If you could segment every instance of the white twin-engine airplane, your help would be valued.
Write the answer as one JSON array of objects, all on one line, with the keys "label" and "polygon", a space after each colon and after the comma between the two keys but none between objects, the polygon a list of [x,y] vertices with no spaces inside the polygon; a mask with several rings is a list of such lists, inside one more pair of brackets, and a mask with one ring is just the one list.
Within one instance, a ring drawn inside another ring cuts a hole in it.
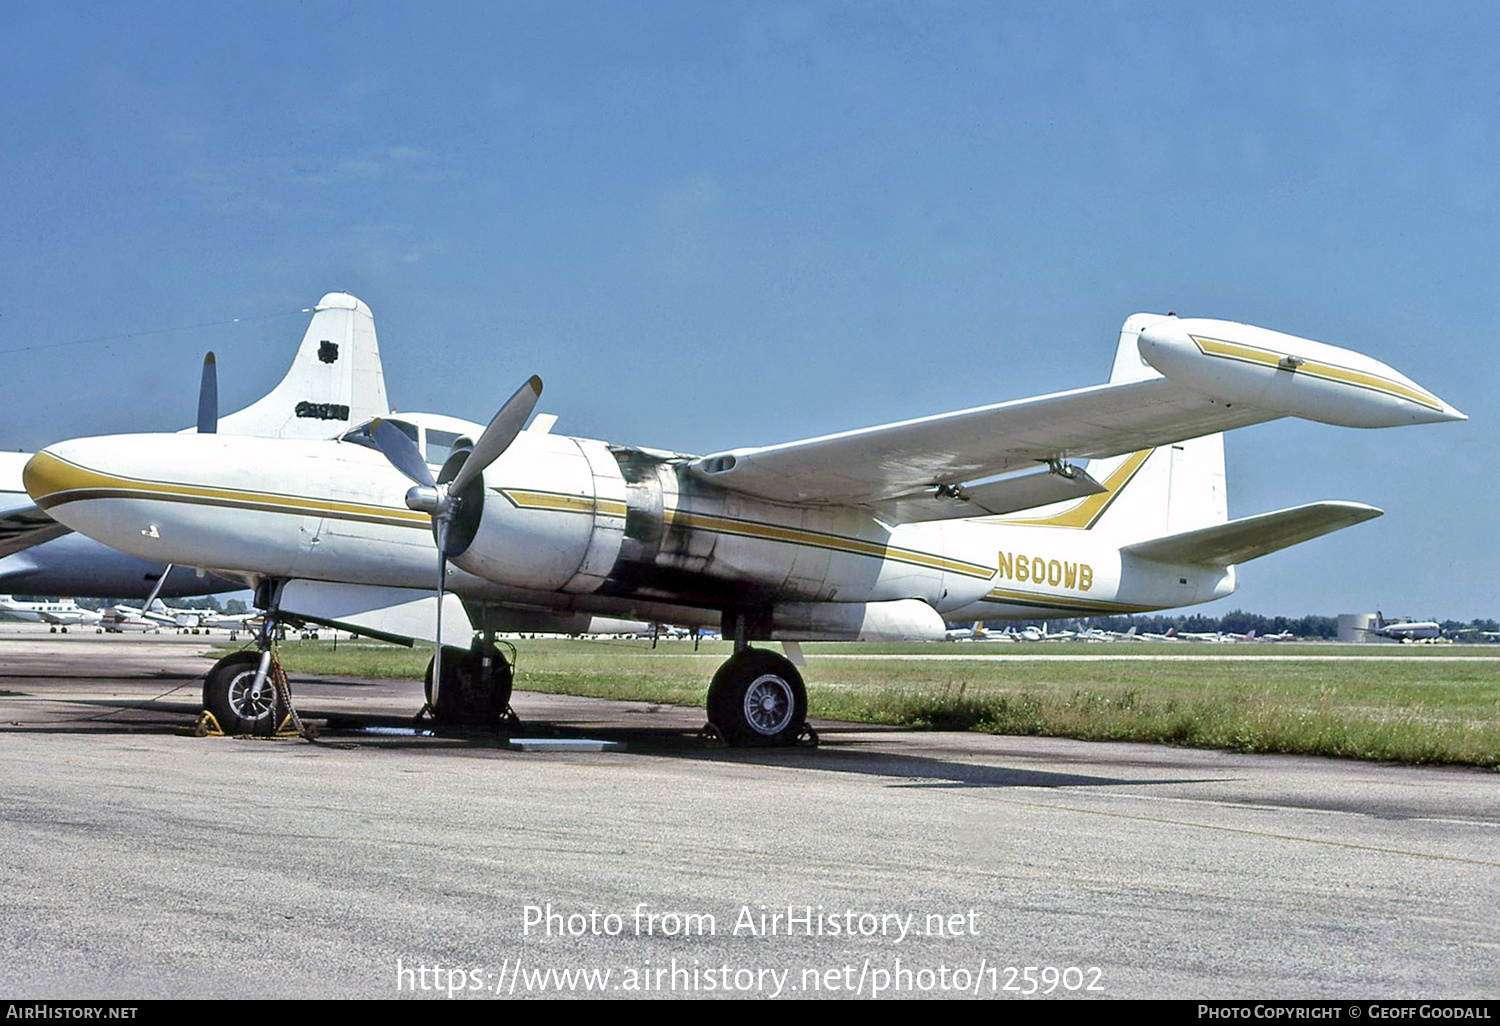
[{"label": "white twin-engine airplane", "polygon": [[54,633],[59,629],[66,633],[69,626],[98,623],[102,618],[101,613],[81,607],[71,597],[55,599],[41,598],[32,599],[10,595],[0,595],[0,612],[28,622],[48,624]]},{"label": "white twin-engine airplane", "polygon": [[[285,599],[357,585],[391,603],[438,585],[436,637],[468,643],[476,626],[485,636],[466,653],[436,649],[430,703],[439,719],[493,723],[508,705],[511,671],[490,639],[516,620],[595,614],[688,625],[719,625],[736,648],[708,687],[708,719],[731,745],[793,743],[803,731],[807,697],[794,661],[750,641],[943,639],[945,622],[1161,610],[1217,599],[1235,591],[1237,564],[1381,514],[1366,504],[1329,501],[1228,521],[1221,431],[1290,415],[1355,428],[1465,420],[1464,415],[1383,363],[1348,350],[1234,322],[1139,314],[1124,324],[1109,384],[784,444],[695,456],[552,434],[544,417],[523,432],[542,386],[532,377],[485,427],[447,418],[377,420],[332,442],[200,434],[113,436],[68,441],[40,451],[25,468],[25,485],[39,507],[62,523],[134,555],[240,576],[254,583],[269,624]],[[264,729],[274,717],[268,632],[261,652],[229,656],[208,675],[205,704],[231,729]],[[460,437],[438,454],[417,447],[435,427]],[[471,616],[452,631],[458,605],[444,588],[460,595]]]}]

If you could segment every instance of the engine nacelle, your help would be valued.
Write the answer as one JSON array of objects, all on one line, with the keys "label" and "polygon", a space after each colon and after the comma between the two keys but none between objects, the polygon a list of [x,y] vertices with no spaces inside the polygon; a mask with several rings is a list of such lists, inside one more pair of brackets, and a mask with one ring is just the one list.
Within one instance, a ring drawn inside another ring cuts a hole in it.
[{"label": "engine nacelle", "polygon": [[449,544],[450,558],[459,568],[497,583],[540,591],[590,592],[598,589],[618,560],[625,529],[625,483],[614,460],[603,444],[559,435],[523,432],[464,494]]},{"label": "engine nacelle", "polygon": [[595,593],[715,609],[827,602],[831,609],[814,617],[804,608],[795,613],[796,629],[843,637],[860,633],[908,638],[944,634],[937,615],[886,621],[890,613],[870,612],[851,619],[850,607],[915,599],[927,608],[978,600],[993,571],[981,561],[944,557],[946,535],[961,533],[959,525],[915,524],[895,532],[860,510],[779,505],[704,484],[685,471],[685,461],[651,451],[611,446],[591,440],[524,432],[463,496],[448,539],[449,558],[461,569],[498,584],[538,591]]}]

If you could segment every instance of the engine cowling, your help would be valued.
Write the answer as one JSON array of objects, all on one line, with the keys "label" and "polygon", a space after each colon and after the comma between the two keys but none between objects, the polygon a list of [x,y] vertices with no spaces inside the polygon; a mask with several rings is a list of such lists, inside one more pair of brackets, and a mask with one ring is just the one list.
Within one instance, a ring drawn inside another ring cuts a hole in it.
[{"label": "engine cowling", "polygon": [[[448,543],[449,559],[463,570],[502,584],[541,591],[587,592],[598,588],[618,559],[625,526],[624,480],[602,444],[562,436],[522,434],[500,458],[464,490]],[[461,456],[454,455],[438,480],[450,479]]]}]

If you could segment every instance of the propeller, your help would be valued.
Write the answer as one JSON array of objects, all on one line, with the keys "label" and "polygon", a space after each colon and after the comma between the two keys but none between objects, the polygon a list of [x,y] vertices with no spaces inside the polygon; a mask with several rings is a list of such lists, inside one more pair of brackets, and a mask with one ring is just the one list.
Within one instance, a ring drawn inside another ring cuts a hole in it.
[{"label": "propeller", "polygon": [[509,448],[529,418],[542,391],[542,380],[533,374],[502,406],[458,467],[450,481],[440,482],[434,478],[423,455],[409,436],[389,421],[378,419],[371,425],[371,437],[390,463],[416,485],[405,494],[409,509],[427,513],[431,516],[438,553],[436,640],[434,650],[431,704],[436,709],[442,677],[442,609],[445,590],[449,530],[461,506],[465,489],[479,479],[484,470]]},{"label": "propeller", "polygon": [[209,351],[205,357],[203,365],[198,405],[197,424],[197,433],[216,433],[218,420],[218,397],[216,367],[216,360],[213,352]]},{"label": "propeller", "polygon": [[170,574],[174,568],[174,564],[168,563],[158,577],[154,585],[150,591],[142,608],[143,613],[149,611],[158,598]]}]

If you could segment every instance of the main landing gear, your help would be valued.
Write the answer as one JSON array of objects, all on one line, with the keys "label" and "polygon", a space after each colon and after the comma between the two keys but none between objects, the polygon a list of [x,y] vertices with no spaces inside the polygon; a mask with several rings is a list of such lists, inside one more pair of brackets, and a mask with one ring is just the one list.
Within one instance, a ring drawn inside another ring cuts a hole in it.
[{"label": "main landing gear", "polygon": [[806,727],[807,701],[804,683],[796,667],[782,655],[768,650],[750,648],[737,639],[737,651],[718,669],[711,682],[706,703],[708,720],[725,742],[734,747],[776,747],[794,744],[803,734]]},{"label": "main landing gear", "polygon": [[494,643],[476,640],[469,650],[447,646],[443,648],[442,675],[436,705],[432,702],[432,661],[428,665],[425,678],[426,709],[439,725],[495,728],[515,718],[509,707],[513,683],[513,671],[510,663]]}]

